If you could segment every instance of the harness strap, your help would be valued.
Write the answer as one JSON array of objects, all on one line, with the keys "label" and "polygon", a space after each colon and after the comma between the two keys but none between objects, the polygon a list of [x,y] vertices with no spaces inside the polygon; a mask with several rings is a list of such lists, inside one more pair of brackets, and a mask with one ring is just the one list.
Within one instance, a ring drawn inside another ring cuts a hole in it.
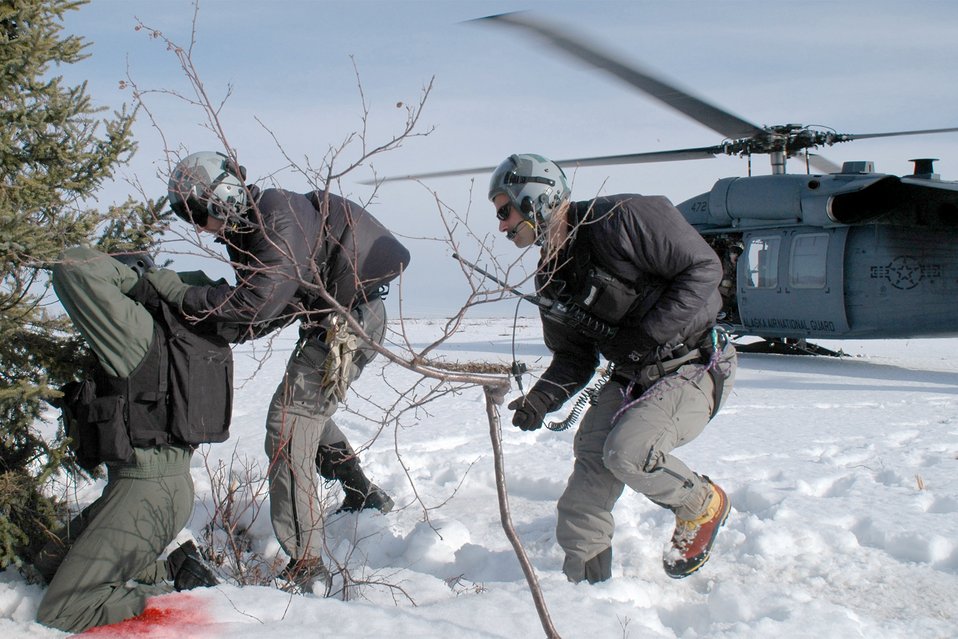
[{"label": "harness strap", "polygon": [[728,342],[728,334],[722,327],[713,327],[706,335],[705,343],[709,343],[706,348],[709,355],[707,370],[713,381],[713,408],[709,419],[714,418],[720,408],[721,399],[723,394],[727,376],[720,368],[719,359]]},{"label": "harness strap", "polygon": [[610,378],[627,387],[631,382],[644,389],[659,379],[672,373],[682,366],[701,358],[703,352],[698,348],[689,350],[685,347],[683,355],[670,359],[656,362],[640,369],[633,375],[615,372]]},{"label": "harness strap", "polygon": [[728,342],[728,337],[724,330],[719,327],[713,327],[699,342],[699,347],[689,350],[684,344],[672,350],[673,353],[687,351],[681,356],[646,366],[633,374],[613,373],[610,379],[625,386],[623,403],[612,419],[613,425],[624,412],[646,399],[653,389],[658,386],[664,376],[677,370],[683,365],[695,361],[702,365],[713,381],[713,407],[709,418],[713,418],[719,410],[727,376],[720,366],[720,357]]}]

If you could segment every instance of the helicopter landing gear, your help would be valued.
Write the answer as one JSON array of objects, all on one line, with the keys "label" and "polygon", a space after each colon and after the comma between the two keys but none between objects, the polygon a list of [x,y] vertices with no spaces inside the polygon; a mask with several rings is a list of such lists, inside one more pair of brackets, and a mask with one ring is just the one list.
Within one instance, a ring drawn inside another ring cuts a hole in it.
[{"label": "helicopter landing gear", "polygon": [[779,354],[812,355],[839,357],[846,356],[842,351],[834,351],[808,342],[803,338],[766,338],[762,340],[744,344],[733,342],[737,351],[745,353],[764,353]]}]

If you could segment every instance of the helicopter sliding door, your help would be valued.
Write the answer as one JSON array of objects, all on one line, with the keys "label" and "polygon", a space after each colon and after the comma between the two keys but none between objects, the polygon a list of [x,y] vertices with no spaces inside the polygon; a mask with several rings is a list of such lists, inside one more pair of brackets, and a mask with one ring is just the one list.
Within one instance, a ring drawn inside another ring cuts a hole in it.
[{"label": "helicopter sliding door", "polygon": [[748,332],[768,338],[835,338],[848,331],[848,325],[844,305],[844,255],[847,227],[753,231],[743,234],[744,252],[738,263],[737,276],[738,308],[742,323]]}]

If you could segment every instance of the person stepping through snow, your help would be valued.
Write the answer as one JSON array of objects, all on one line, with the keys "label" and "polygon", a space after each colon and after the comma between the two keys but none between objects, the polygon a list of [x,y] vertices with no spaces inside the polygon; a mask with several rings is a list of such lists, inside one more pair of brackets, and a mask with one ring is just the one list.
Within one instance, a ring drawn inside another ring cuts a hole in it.
[{"label": "person stepping through snow", "polygon": [[[358,204],[324,190],[301,194],[278,188],[263,189],[245,183],[246,169],[222,153],[198,152],[183,158],[174,168],[167,187],[173,213],[225,244],[236,273],[236,285],[189,286],[170,271],[159,269],[147,275],[162,295],[189,317],[208,318],[225,327],[233,326],[233,343],[255,338],[300,321],[300,337],[268,409],[266,442],[271,519],[276,536],[290,560],[281,577],[308,589],[312,583],[330,582],[322,557],[325,544],[317,472],[343,483],[345,498],[339,510],[352,511],[369,508],[388,513],[394,501],[362,473],[355,450],[332,418],[349,385],[377,353],[372,343],[380,343],[385,333],[386,315],[383,299],[389,284],[409,264],[409,251],[376,219]],[[369,339],[352,351],[338,332],[350,330],[350,321],[340,315],[323,293],[335,300]]]},{"label": "person stepping through snow", "polygon": [[673,578],[685,577],[702,567],[731,508],[726,493],[705,475],[692,472],[672,451],[698,436],[731,391],[736,367],[735,349],[714,322],[722,304],[718,288],[723,272],[716,254],[665,197],[630,194],[606,196],[574,203],[564,174],[557,164],[537,154],[510,155],[491,175],[488,196],[496,211],[500,231],[519,248],[542,246],[535,279],[540,299],[552,301],[540,307],[545,345],[554,353],[550,365],[527,394],[512,401],[513,424],[526,431],[541,428],[545,414],[557,410],[590,381],[602,355],[612,364],[612,374],[581,422],[574,443],[575,462],[565,490],[558,503],[557,540],[565,552],[563,571],[570,581],[596,583],[612,577],[613,507],[626,485],[675,514],[675,529],[662,561],[666,573]]}]

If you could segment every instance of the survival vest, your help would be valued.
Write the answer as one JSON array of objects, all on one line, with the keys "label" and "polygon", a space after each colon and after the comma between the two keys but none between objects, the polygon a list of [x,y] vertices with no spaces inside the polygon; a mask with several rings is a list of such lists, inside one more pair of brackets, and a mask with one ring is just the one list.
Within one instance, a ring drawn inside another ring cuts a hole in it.
[{"label": "survival vest", "polygon": [[591,339],[602,341],[613,337],[621,326],[627,323],[630,316],[639,320],[654,304],[659,295],[642,295],[632,286],[596,263],[584,241],[572,241],[571,246],[555,259],[557,266],[540,264],[536,279],[538,292],[542,297],[554,301],[551,306],[543,310],[543,315],[567,326]]},{"label": "survival vest", "polygon": [[61,389],[65,396],[60,401],[66,431],[80,467],[91,470],[103,462],[126,462],[132,459],[133,449],[168,444],[192,446],[226,441],[231,417],[233,364],[231,351],[227,342],[214,333],[186,323],[158,294],[145,278],[141,279],[127,295],[143,305],[154,317],[154,337],[151,347],[138,367],[126,378],[112,377],[98,365],[85,379],[68,383]]}]

